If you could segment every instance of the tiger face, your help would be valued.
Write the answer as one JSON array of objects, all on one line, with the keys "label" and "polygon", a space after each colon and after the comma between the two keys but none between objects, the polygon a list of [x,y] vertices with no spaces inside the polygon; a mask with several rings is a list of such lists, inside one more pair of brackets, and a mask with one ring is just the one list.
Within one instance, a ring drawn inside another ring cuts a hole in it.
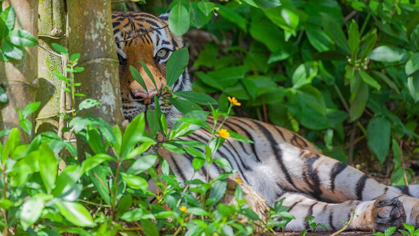
[{"label": "tiger face", "polygon": [[[166,85],[166,64],[171,54],[176,50],[183,47],[182,40],[171,33],[168,27],[167,18],[167,14],[157,17],[147,13],[121,12],[114,12],[112,16],[114,36],[116,49],[119,61],[119,75],[124,117],[130,121],[135,117],[149,109],[155,109],[154,96],[161,98],[167,95],[164,89]],[[190,84],[187,69],[178,80],[171,88],[173,92],[186,90],[190,90]],[[181,113],[175,107],[169,104],[165,104],[159,99],[161,109],[168,119],[176,117]],[[130,72],[130,65],[136,68],[145,82],[146,88],[145,88],[133,78]],[[155,81],[156,87],[140,63],[144,63],[150,71]]]}]

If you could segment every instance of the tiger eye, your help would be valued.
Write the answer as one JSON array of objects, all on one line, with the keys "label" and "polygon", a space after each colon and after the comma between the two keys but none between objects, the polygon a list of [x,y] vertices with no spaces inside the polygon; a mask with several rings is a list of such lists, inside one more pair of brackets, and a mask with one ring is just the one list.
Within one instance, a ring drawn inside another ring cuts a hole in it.
[{"label": "tiger eye", "polygon": [[168,50],[164,49],[162,49],[158,51],[157,56],[161,58],[165,57],[168,53]]}]

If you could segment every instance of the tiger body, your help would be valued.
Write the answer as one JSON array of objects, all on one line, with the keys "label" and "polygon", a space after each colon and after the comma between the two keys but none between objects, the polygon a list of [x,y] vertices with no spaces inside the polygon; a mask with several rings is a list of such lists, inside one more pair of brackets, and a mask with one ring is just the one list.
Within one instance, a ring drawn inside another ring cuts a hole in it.
[{"label": "tiger body", "polygon": [[[316,222],[325,223],[331,231],[343,227],[342,221],[348,221],[352,210],[355,210],[354,218],[348,229],[357,230],[384,230],[391,226],[400,227],[404,221],[417,227],[419,227],[419,187],[415,185],[403,187],[393,187],[383,185],[356,169],[321,154],[315,146],[297,134],[276,126],[247,118],[231,117],[225,123],[223,128],[234,131],[254,141],[253,144],[243,143],[229,138],[217,152],[216,156],[226,158],[244,182],[251,186],[271,204],[280,199],[285,198],[284,205],[290,206],[290,213],[297,217],[285,227],[290,231],[300,231],[310,227],[304,217],[315,216]],[[170,53],[182,47],[182,40],[171,33],[167,26],[167,15],[156,17],[146,13],[113,13],[114,34],[120,65],[119,72],[124,115],[129,120],[148,109],[154,109],[153,96],[165,97],[163,88],[166,84],[165,77],[166,63]],[[160,154],[165,158],[180,181],[187,181],[193,177],[205,181],[208,172],[211,179],[223,172],[217,165],[205,166],[193,176],[192,156],[173,153],[161,149]],[[186,70],[172,88],[173,92],[191,89],[188,72]],[[206,144],[211,136],[206,130],[201,129],[183,139],[200,141]],[[146,82],[147,90],[132,78],[128,66],[136,67]],[[176,108],[161,103],[163,113],[170,119],[180,115]],[[147,76],[139,61],[143,61],[156,79],[157,89]],[[211,116],[207,123],[212,124]]]}]

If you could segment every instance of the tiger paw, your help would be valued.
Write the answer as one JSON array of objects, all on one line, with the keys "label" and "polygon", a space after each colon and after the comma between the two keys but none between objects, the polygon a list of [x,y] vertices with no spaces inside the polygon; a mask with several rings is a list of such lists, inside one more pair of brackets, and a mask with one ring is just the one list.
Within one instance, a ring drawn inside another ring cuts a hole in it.
[{"label": "tiger paw", "polygon": [[392,226],[397,226],[395,227],[400,228],[403,226],[402,223],[406,222],[406,213],[403,206],[402,202],[394,197],[382,196],[377,198],[374,204],[374,210],[373,208],[372,213],[373,229],[380,231],[384,231],[388,228]]}]

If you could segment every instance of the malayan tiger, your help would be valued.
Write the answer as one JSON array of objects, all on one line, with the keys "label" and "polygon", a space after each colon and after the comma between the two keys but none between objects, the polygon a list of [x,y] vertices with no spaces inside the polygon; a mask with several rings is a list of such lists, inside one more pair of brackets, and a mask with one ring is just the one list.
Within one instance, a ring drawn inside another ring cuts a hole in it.
[{"label": "malayan tiger", "polygon": [[[248,118],[230,117],[225,124],[224,128],[234,131],[254,141],[253,144],[239,142],[228,138],[216,154],[226,158],[244,181],[266,198],[270,205],[281,198],[285,198],[284,205],[291,207],[289,212],[296,217],[286,227],[286,231],[300,231],[309,227],[306,216],[314,216],[317,222],[325,223],[329,229],[334,230],[341,228],[344,221],[348,221],[354,208],[356,214],[348,229],[369,231],[384,230],[391,226],[401,227],[403,221],[419,227],[419,198],[419,185],[396,187],[383,185],[354,168],[321,154],[315,146],[297,134],[280,127]],[[146,13],[116,12],[112,16],[116,49],[120,63],[119,74],[124,117],[129,120],[149,109],[154,109],[153,95],[165,96],[160,92],[165,85],[166,63],[172,52],[183,46],[182,39],[172,34],[168,27],[167,14],[157,17]],[[191,157],[162,151],[161,155],[165,158],[180,181],[191,180],[193,172]],[[172,91],[190,90],[191,86],[187,69],[173,86]],[[220,174],[220,168],[213,166],[209,169],[205,168],[194,176],[205,180],[206,172],[212,178]],[[144,79],[148,92],[130,75],[129,65],[136,67]],[[205,130],[199,130],[186,138],[207,143],[210,135]],[[161,104],[162,110],[168,119],[179,116],[180,112],[174,106]],[[157,89],[153,84],[142,67],[140,61],[145,63],[154,77],[157,84]]]}]

